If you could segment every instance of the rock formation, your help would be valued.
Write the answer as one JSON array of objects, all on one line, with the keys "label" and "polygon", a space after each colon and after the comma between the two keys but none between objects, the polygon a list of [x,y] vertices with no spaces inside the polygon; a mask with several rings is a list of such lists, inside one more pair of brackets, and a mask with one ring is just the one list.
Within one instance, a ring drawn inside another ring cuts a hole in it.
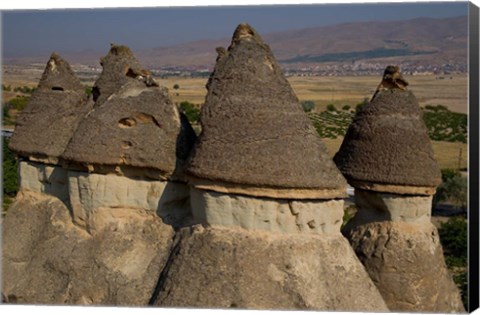
[{"label": "rock formation", "polygon": [[[62,165],[20,163],[20,191],[3,222],[3,299],[8,302],[56,304],[81,304],[146,305],[152,297],[159,276],[169,254],[175,228],[189,215],[189,189],[183,181],[183,164],[195,139],[193,130],[171,101],[165,88],[161,87],[141,68],[128,48],[123,46],[112,46],[108,55],[102,60],[105,69],[96,84],[95,105],[93,99],[87,103],[88,109],[75,116],[69,97],[60,97],[45,108],[40,106],[27,112],[31,121],[49,118],[45,110],[54,112],[59,121],[69,123],[64,129],[60,129],[48,139],[55,149],[54,153],[48,152],[44,155]],[[54,54],[46,69],[37,93],[67,93],[75,86],[66,74],[61,80],[55,79],[60,66],[55,67],[59,58]],[[25,150],[19,144],[28,135],[35,133],[41,137],[41,130],[33,123],[22,125],[15,133],[12,149],[23,154],[34,145],[24,144]],[[55,124],[51,120],[42,123],[43,129]],[[67,74],[73,74],[62,60]],[[32,104],[39,98],[34,95]],[[49,86],[56,87],[51,92]]]},{"label": "rock formation", "polygon": [[432,196],[441,180],[440,171],[436,163],[426,129],[422,119],[422,113],[414,96],[409,90],[391,87],[377,91],[375,97],[357,113],[334,160],[341,171],[348,181],[355,189],[355,201],[358,212],[343,231],[350,241],[357,254],[384,298],[390,310],[394,311],[421,312],[455,312],[464,311],[457,289],[446,269],[437,230],[430,222]]},{"label": "rock formation", "polygon": [[52,53],[40,81],[29,102],[18,118],[16,123],[15,132],[10,140],[9,148],[20,157],[19,168],[20,186],[32,191],[51,194],[68,204],[68,197],[66,191],[67,171],[59,166],[59,159],[83,116],[92,108],[93,103],[87,101],[85,89],[73,72],[69,64],[56,53]]},{"label": "rock formation", "polygon": [[[79,224],[86,222],[91,211],[100,207],[122,207],[148,209],[159,213],[168,224],[178,225],[183,218],[189,214],[189,195],[187,186],[179,181],[183,180],[183,165],[195,140],[195,133],[184,116],[180,114],[168,95],[167,89],[156,84],[150,84],[141,78],[128,76],[128,72],[148,73],[141,69],[134,56],[127,47],[114,45],[107,56],[101,59],[105,69],[95,85],[100,91],[93,111],[81,122],[62,156],[72,170],[69,177],[74,220]],[[98,103],[103,97],[104,89],[109,96],[102,102]],[[110,77],[113,83],[105,80]],[[167,189],[169,194],[163,194]]]},{"label": "rock formation", "polygon": [[215,69],[207,84],[208,93],[201,117],[202,131],[189,159],[186,171],[191,188],[191,206],[195,225],[181,229],[175,239],[172,253],[160,279],[156,304],[164,306],[191,307],[232,307],[264,309],[373,310],[387,310],[384,302],[340,231],[343,213],[343,202],[346,186],[345,180],[328,157],[324,146],[303,111],[292,89],[281,72],[269,48],[249,25],[241,24],[235,31],[228,52],[218,48],[219,55]]},{"label": "rock formation", "polygon": [[[38,87],[18,121],[10,146],[19,158],[20,190],[2,223],[2,301],[9,303],[121,305],[148,305],[187,307],[277,309],[305,309],[347,311],[418,311],[441,312],[464,311],[458,292],[446,269],[437,231],[430,221],[431,200],[440,177],[418,105],[397,67],[388,67],[371,103],[358,112],[333,163],[276,62],[271,50],[248,24],[237,26],[228,50],[219,46],[216,66],[207,83],[208,94],[201,114],[202,132],[198,140],[184,115],[171,102],[166,88],[159,86],[148,70],[144,70],[127,46],[112,45],[109,52],[101,61],[104,70],[94,85],[92,98],[87,98],[83,87],[67,63],[54,53],[49,60]],[[356,215],[341,232],[346,179],[355,189]]]}]

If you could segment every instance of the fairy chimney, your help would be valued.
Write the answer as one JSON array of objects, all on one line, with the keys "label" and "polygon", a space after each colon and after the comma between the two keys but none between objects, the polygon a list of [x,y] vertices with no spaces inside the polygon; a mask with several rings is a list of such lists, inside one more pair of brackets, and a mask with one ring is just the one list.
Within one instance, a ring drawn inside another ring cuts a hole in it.
[{"label": "fairy chimney", "polygon": [[[159,203],[160,198],[168,205],[177,197],[182,204],[188,200],[188,187],[184,184],[183,165],[195,140],[195,134],[184,115],[179,113],[169,96],[166,88],[158,86],[147,70],[143,69],[127,47],[123,46],[112,46],[107,56],[101,59],[105,68],[95,85],[98,93],[93,111],[80,123],[62,157],[75,175],[70,176],[70,187],[91,186],[92,192],[88,195],[93,199],[88,202],[82,201],[80,195],[73,198],[74,215],[77,220],[84,221],[95,207],[107,206],[112,207],[124,206],[145,208],[160,212],[165,211]],[[105,191],[96,190],[92,181],[104,182]],[[167,221],[176,220],[164,217],[171,215],[164,213],[160,215]],[[88,180],[89,184],[81,183]]]},{"label": "fairy chimney", "polygon": [[329,157],[324,145],[303,111],[295,94],[279,68],[270,49],[253,29],[242,24],[237,28],[228,51],[218,59],[215,69],[207,84],[208,92],[202,112],[202,134],[191,155],[187,172],[193,185],[198,188],[221,192],[228,192],[260,197],[308,199],[329,199],[343,197],[345,192],[345,181]]},{"label": "fairy chimney", "polygon": [[89,108],[86,104],[87,97],[85,93],[85,89],[73,72],[69,64],[56,53],[52,53],[37,88],[33,93],[29,102],[18,118],[13,136],[10,143],[10,149],[18,155],[33,160],[37,160],[52,164],[57,164],[59,156],[63,153],[78,123]]},{"label": "fairy chimney", "polygon": [[207,84],[208,92],[201,116],[202,130],[190,157],[186,171],[191,188],[191,204],[195,225],[180,230],[175,241],[174,252],[169,259],[169,266],[160,283],[155,303],[162,306],[274,309],[373,310],[387,310],[384,302],[340,231],[343,212],[343,198],[346,188],[346,182],[327,155],[325,148],[303,111],[292,89],[280,70],[270,49],[252,27],[242,24],[237,27],[228,50],[218,49],[219,54],[215,68]]},{"label": "fairy chimney", "polygon": [[66,188],[66,171],[58,166],[59,160],[81,119],[91,109],[93,104],[87,101],[87,96],[84,88],[72,70],[69,64],[56,53],[52,53],[37,88],[33,93],[31,98],[26,107],[19,116],[16,123],[15,131],[10,141],[9,148],[20,157],[19,168],[20,191],[24,189],[53,195],[66,202],[68,198]]},{"label": "fairy chimney", "polygon": [[458,292],[446,268],[437,230],[431,223],[431,213],[432,197],[441,181],[441,176],[422,117],[422,112],[412,92],[406,89],[407,84],[394,84],[392,77],[401,78],[402,83],[406,83],[399,73],[398,67],[388,66],[384,77],[371,102],[359,110],[349,128],[342,144],[334,159],[337,165],[347,180],[355,189],[356,216],[345,226],[343,232],[347,237],[385,300],[390,310],[394,311],[423,312],[441,312],[464,311]]}]

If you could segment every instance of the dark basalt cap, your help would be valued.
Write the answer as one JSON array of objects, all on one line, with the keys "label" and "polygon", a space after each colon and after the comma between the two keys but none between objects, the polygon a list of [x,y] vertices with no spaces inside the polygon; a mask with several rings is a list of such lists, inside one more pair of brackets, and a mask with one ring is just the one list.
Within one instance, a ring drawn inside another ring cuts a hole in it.
[{"label": "dark basalt cap", "polygon": [[[354,186],[361,188],[358,183],[367,182],[383,191],[406,193],[418,193],[414,187],[435,187],[441,183],[441,174],[435,159],[427,131],[422,118],[422,112],[412,92],[397,89],[379,91],[372,102],[366,105],[356,114],[340,148],[334,158],[336,164],[350,183]],[[394,186],[411,186],[411,189],[402,189]],[[382,185],[390,185],[392,189],[382,189]]]},{"label": "dark basalt cap", "polygon": [[[175,175],[175,179],[182,179],[183,165],[196,138],[195,133],[185,117],[177,109],[170,99],[167,89],[163,87],[151,86],[140,80],[130,80],[108,97],[103,104],[94,108],[79,125],[62,158],[70,164],[87,166],[90,171],[107,172],[120,172],[125,175],[138,176],[144,176],[159,179],[168,179]],[[118,68],[118,65],[110,64],[110,68]],[[104,81],[106,85],[111,83]]]},{"label": "dark basalt cap", "polygon": [[92,107],[93,103],[87,101],[85,89],[73,72],[68,63],[57,54],[53,52],[47,64],[38,86],[26,107],[21,113],[17,120],[15,130],[9,145],[10,149],[19,155],[43,160],[50,163],[56,163],[58,158],[62,153],[81,119]]},{"label": "dark basalt cap", "polygon": [[112,44],[108,54],[100,59],[100,64],[102,65],[103,69],[101,74],[95,83],[92,91],[96,107],[104,103],[108,97],[118,90],[126,83],[135,79],[134,77],[129,75],[132,71],[139,72],[143,69],[128,46],[119,45]]},{"label": "dark basalt cap", "polygon": [[288,82],[283,75],[270,49],[252,27],[246,24],[241,24],[236,29],[230,46],[227,51],[217,49],[219,54],[215,68],[207,84],[208,92],[201,116],[202,132],[192,152],[186,173],[193,178],[215,182],[252,186],[262,188],[312,190],[336,190],[329,197],[343,195],[346,187],[345,180],[327,154],[327,150],[302,109],[297,98]]}]

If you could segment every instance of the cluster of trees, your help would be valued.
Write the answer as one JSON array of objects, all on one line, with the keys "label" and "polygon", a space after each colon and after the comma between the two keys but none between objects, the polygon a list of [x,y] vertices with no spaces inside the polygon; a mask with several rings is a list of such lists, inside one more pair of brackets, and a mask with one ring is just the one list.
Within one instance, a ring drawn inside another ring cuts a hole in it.
[{"label": "cluster of trees", "polygon": [[451,112],[446,106],[440,105],[432,106],[434,105],[428,105],[424,107],[423,119],[428,130],[429,136],[432,140],[455,142],[460,142],[467,143],[468,122],[468,118],[466,114],[461,113]]},{"label": "cluster of trees", "polygon": [[36,89],[35,87],[21,86],[14,87],[12,90],[12,87],[10,85],[6,86],[7,85],[2,84],[2,90],[5,91],[12,92],[10,91],[17,92],[27,94],[32,94]]},{"label": "cluster of trees", "polygon": [[[441,105],[427,105],[423,110],[423,119],[428,131],[430,139],[437,141],[460,142],[466,143],[468,136],[468,119],[467,115],[462,113],[452,112],[445,106]],[[301,101],[302,107],[309,117],[322,138],[330,138],[335,139],[339,136],[344,136],[348,128],[343,127],[350,124],[355,114],[370,101],[366,98],[353,109],[350,105],[345,105],[339,109],[333,104],[328,104],[325,111],[321,112],[314,112],[315,104],[312,100]]]},{"label": "cluster of trees", "polygon": [[30,99],[30,96],[17,96],[2,105],[3,117],[3,125],[9,125],[14,124],[14,122],[10,114],[10,110],[15,110],[19,112],[20,112],[25,108],[27,104]]},{"label": "cluster of trees", "polygon": [[13,199],[18,191],[18,183],[17,166],[17,162],[12,152],[8,149],[9,139],[4,137],[2,142],[3,158],[2,164],[3,170],[3,196],[2,215],[5,213]]},{"label": "cluster of trees", "polygon": [[195,125],[199,123],[200,115],[200,110],[199,106],[194,104],[187,101],[184,101],[179,104],[179,107],[181,110],[185,115],[190,123],[190,124]]},{"label": "cluster of trees", "polygon": [[467,266],[468,262],[468,245],[467,247],[468,235],[467,231],[468,227],[467,222],[464,217],[453,217],[446,222],[441,224],[439,231],[440,239],[444,253],[447,266],[453,277],[454,281],[461,292],[462,301],[466,310],[468,303],[468,270]]},{"label": "cluster of trees", "polygon": [[466,210],[467,206],[468,192],[468,182],[467,177],[463,176],[458,170],[448,169],[442,169],[442,182],[437,188],[436,194],[434,196],[432,206],[434,208],[441,202],[447,202],[458,208]]}]

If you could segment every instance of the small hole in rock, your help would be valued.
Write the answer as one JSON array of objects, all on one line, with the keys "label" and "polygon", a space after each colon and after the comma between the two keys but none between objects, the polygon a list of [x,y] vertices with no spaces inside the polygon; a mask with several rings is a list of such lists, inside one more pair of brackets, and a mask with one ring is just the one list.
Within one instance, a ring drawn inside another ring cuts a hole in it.
[{"label": "small hole in rock", "polygon": [[50,89],[52,90],[57,91],[63,91],[65,90],[61,87],[54,86]]},{"label": "small hole in rock", "polygon": [[128,141],[123,141],[122,144],[122,148],[124,149],[128,149],[133,146],[132,142]]},{"label": "small hole in rock", "polygon": [[118,124],[120,128],[127,128],[135,126],[137,122],[136,121],[133,117],[126,117],[128,118],[123,118],[119,120]]}]

